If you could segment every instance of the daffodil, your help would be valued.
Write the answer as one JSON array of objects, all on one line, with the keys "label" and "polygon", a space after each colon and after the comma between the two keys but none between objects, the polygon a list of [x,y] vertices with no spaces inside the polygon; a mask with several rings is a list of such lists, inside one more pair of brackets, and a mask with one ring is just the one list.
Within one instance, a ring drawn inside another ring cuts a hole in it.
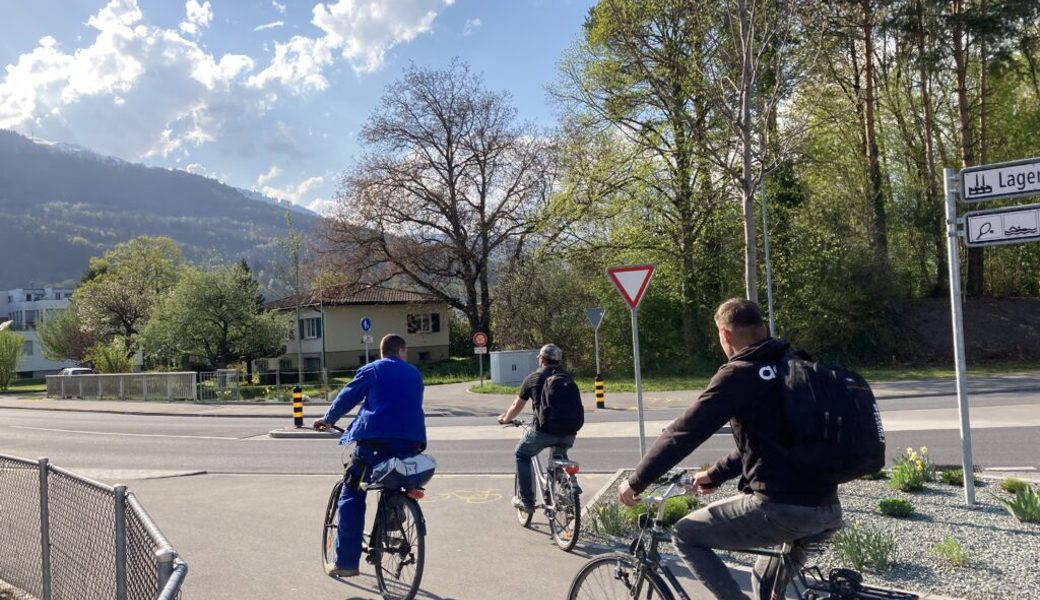
[{"label": "daffodil", "polygon": [[920,451],[922,454],[926,454],[927,452],[927,448],[926,446],[922,446],[920,450]]}]

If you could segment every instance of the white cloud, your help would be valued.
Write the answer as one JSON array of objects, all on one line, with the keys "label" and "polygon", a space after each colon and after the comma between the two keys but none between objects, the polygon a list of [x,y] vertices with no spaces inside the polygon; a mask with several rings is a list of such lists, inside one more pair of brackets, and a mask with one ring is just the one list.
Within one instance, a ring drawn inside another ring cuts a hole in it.
[{"label": "white cloud", "polygon": [[272,5],[279,14],[283,15],[287,15],[287,8],[286,4],[281,4],[276,1],[272,0]]},{"label": "white cloud", "polygon": [[335,200],[323,198],[317,198],[306,204],[306,208],[324,216],[329,216],[333,214],[337,205]]},{"label": "white cloud", "polygon": [[210,3],[208,0],[201,4],[196,0],[187,0],[185,5],[186,13],[186,17],[185,21],[181,23],[179,27],[182,32],[192,36],[197,36],[213,21],[213,14]]},{"label": "white cloud", "polygon": [[379,69],[382,65],[386,51],[403,42],[409,42],[419,35],[430,31],[439,8],[453,4],[454,0],[399,0],[393,4],[393,10],[388,10],[386,3],[380,0],[340,0],[333,4],[318,3],[314,8],[312,23],[324,31],[326,37],[333,42],[358,73],[372,72]]},{"label": "white cloud", "polygon": [[280,187],[271,185],[272,181],[282,176],[282,169],[275,164],[267,173],[259,175],[256,182],[260,192],[269,197],[281,200],[287,200],[297,204],[304,204],[303,199],[304,195],[325,182],[325,178],[320,176],[309,177],[298,183],[285,185]]},{"label": "white cloud", "polygon": [[472,19],[467,19],[464,25],[463,31],[463,35],[467,36],[471,35],[474,31],[482,25],[482,20],[479,18],[474,18]]},{"label": "white cloud", "polygon": [[282,27],[286,24],[282,21],[276,21],[264,24],[255,27],[253,31],[255,32]]}]

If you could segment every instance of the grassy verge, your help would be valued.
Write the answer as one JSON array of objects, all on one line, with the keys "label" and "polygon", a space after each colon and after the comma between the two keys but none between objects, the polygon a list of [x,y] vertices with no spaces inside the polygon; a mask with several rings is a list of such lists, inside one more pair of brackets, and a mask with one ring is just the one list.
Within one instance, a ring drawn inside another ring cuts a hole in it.
[{"label": "grassy verge", "polygon": [[6,391],[0,391],[0,394],[15,395],[30,393],[46,392],[46,379],[40,379],[19,379],[11,383]]}]

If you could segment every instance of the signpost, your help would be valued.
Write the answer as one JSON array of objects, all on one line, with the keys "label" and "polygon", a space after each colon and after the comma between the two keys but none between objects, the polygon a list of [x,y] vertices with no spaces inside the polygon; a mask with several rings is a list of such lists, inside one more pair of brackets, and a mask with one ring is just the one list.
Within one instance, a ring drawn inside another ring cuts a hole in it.
[{"label": "signpost", "polygon": [[369,361],[369,345],[373,340],[372,336],[367,333],[371,330],[372,323],[371,319],[366,316],[361,319],[360,324],[363,333],[362,338],[362,342],[364,343],[365,353],[365,359],[366,365]]},{"label": "signpost", "polygon": [[597,408],[605,408],[605,392],[603,379],[601,374],[598,338],[598,331],[605,313],[606,308],[586,308],[586,315],[590,323],[594,330],[594,340],[596,369],[595,388],[596,404]]},{"label": "signpost", "polygon": [[639,304],[656,269],[655,265],[640,265],[608,268],[608,274],[613,281],[619,292],[630,308],[633,345],[633,352],[639,434],[640,455],[644,456],[646,449],[644,415],[641,387],[641,374],[638,327],[637,310]]},{"label": "signpost", "polygon": [[483,372],[482,363],[483,355],[488,352],[486,345],[488,341],[488,337],[486,333],[477,331],[473,334],[472,339],[474,347],[474,353],[478,356],[478,360],[480,376],[480,387],[483,388]]},{"label": "signpost", "polygon": [[[968,247],[978,247],[1040,240],[1040,204],[967,212],[962,220],[957,218],[957,200],[976,202],[1040,194],[1040,157],[1025,160],[966,168],[958,172],[951,168],[944,169],[945,207],[947,228],[949,273],[956,382],[962,449],[962,466],[964,474],[973,473],[973,463],[967,389],[967,379],[964,341],[958,238],[963,236]],[[974,477],[965,476],[964,481],[964,497],[967,505],[975,505]],[[957,228],[963,222],[963,229]]]}]

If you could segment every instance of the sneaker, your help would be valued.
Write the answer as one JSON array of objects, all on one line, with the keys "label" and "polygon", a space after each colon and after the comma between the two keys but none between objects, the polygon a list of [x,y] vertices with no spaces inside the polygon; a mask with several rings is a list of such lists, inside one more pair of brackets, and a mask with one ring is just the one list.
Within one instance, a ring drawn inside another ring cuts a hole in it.
[{"label": "sneaker", "polygon": [[326,572],[330,577],[343,578],[347,578],[354,577],[359,575],[359,569],[355,568],[351,569],[345,569],[336,567],[327,567]]},{"label": "sneaker", "polygon": [[534,506],[530,504],[525,503],[517,496],[512,497],[512,505],[518,510],[525,512],[530,513],[534,511]]}]

